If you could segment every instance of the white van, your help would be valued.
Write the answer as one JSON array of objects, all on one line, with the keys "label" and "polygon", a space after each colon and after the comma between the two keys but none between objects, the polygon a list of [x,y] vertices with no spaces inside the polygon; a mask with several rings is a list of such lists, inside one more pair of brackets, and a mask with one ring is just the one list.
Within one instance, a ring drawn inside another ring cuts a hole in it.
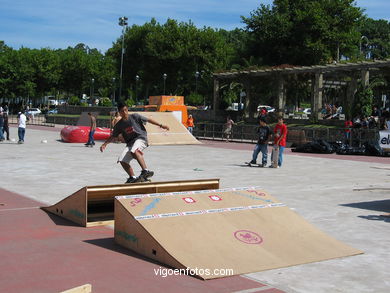
[{"label": "white van", "polygon": [[260,112],[263,107],[265,107],[268,113],[275,112],[275,108],[272,107],[267,105],[260,105],[257,107],[257,111]]}]

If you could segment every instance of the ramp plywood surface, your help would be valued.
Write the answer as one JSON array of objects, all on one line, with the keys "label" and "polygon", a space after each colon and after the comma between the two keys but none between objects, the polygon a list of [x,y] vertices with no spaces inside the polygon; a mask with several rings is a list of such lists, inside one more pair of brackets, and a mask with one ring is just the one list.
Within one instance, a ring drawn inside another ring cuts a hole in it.
[{"label": "ramp plywood surface", "polygon": [[158,122],[169,126],[170,130],[168,131],[157,126],[149,123],[145,125],[148,135],[149,145],[161,145],[184,144],[200,144],[200,142],[188,131],[184,125],[177,120],[171,112],[130,112],[130,114],[137,113],[148,118],[152,118]]},{"label": "ramp plywood surface", "polygon": [[197,270],[197,275],[205,279],[217,278],[224,276],[213,272],[221,273],[220,269],[229,269],[228,274],[241,274],[313,262],[363,253],[362,252],[336,240],[317,229],[283,204],[259,188],[237,188],[230,189],[158,194],[148,194],[116,197],[115,206],[115,241],[121,245],[153,259],[177,268]]},{"label": "ramp plywood surface", "polygon": [[113,224],[114,218],[114,200],[115,196],[133,194],[139,194],[161,192],[174,192],[200,190],[205,190],[215,188],[219,188],[219,179],[199,179],[197,180],[171,181],[157,182],[150,182],[131,184],[103,185],[91,186],[86,186],[52,206],[46,207],[42,207],[43,210],[60,216],[85,227],[90,227],[102,225]]}]

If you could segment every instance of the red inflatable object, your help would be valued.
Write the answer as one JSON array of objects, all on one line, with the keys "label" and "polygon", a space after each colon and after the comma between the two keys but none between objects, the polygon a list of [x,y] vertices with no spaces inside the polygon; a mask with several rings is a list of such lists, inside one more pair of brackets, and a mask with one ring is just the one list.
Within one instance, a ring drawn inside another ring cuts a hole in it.
[{"label": "red inflatable object", "polygon": [[[89,133],[90,127],[88,126],[67,126],[62,129],[60,134],[62,139],[64,142],[73,143],[86,143],[88,140]],[[105,140],[109,138],[111,133],[109,128],[103,128],[97,127],[95,132],[94,135],[94,139],[97,140]]]}]

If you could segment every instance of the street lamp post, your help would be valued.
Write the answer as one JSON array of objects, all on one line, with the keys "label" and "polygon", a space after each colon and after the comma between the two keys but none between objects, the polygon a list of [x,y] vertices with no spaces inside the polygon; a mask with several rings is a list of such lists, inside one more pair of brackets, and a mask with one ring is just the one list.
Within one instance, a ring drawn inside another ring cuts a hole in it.
[{"label": "street lamp post", "polygon": [[195,93],[197,93],[198,83],[198,79],[200,75],[200,74],[197,70],[195,73]]},{"label": "street lamp post", "polygon": [[[363,52],[362,49],[362,43],[363,39],[365,39],[368,46],[369,41],[367,37],[363,35],[364,36],[361,36],[359,44],[359,51],[361,56]],[[366,55],[365,56],[366,58]]]},{"label": "street lamp post", "polygon": [[137,74],[135,77],[136,84],[135,91],[135,102],[137,106],[138,97],[137,99],[138,86],[138,82],[140,78]]},{"label": "street lamp post", "polygon": [[94,81],[95,81],[93,77],[91,80],[91,85],[90,96],[91,104],[93,104],[94,96]]},{"label": "street lamp post", "polygon": [[119,99],[121,99],[122,87],[122,83],[123,67],[124,51],[125,53],[124,42],[124,38],[126,29],[128,24],[127,22],[128,18],[124,16],[119,18],[119,25],[122,26],[122,38],[121,57],[121,61],[120,74],[120,78],[119,95]]},{"label": "street lamp post", "polygon": [[116,82],[116,78],[114,78],[116,77],[112,78],[112,103],[114,106],[115,102],[115,92],[116,86],[115,88],[116,83],[114,82]]},{"label": "street lamp post", "polygon": [[165,72],[163,75],[163,80],[164,88],[163,93],[165,96],[166,83],[167,75]]}]

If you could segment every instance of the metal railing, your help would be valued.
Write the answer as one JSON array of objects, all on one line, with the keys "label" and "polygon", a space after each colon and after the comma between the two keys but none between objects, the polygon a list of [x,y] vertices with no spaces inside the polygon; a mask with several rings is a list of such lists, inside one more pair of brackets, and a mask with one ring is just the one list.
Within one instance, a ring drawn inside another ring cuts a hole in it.
[{"label": "metal railing", "polygon": [[[376,142],[379,138],[379,133],[378,129],[351,129],[350,134],[347,136],[344,128],[320,128],[298,127],[288,128],[287,142],[293,143],[302,142],[309,142],[318,139],[322,139],[329,142],[334,142],[338,141],[347,142],[351,145],[356,146],[360,146],[367,142]],[[222,140],[226,139],[226,135],[224,133],[224,124],[220,123],[197,123],[194,129],[193,133],[197,138],[202,139]],[[238,142],[256,143],[258,138],[256,125],[234,125],[230,136],[230,140]]]},{"label": "metal railing", "polygon": [[[45,115],[36,115],[34,116],[28,116],[27,123],[27,125],[36,125],[49,126],[53,127],[55,125],[52,123],[48,123],[46,120],[46,119]],[[17,124],[18,122],[18,115],[8,115],[8,123],[11,124]]]}]

